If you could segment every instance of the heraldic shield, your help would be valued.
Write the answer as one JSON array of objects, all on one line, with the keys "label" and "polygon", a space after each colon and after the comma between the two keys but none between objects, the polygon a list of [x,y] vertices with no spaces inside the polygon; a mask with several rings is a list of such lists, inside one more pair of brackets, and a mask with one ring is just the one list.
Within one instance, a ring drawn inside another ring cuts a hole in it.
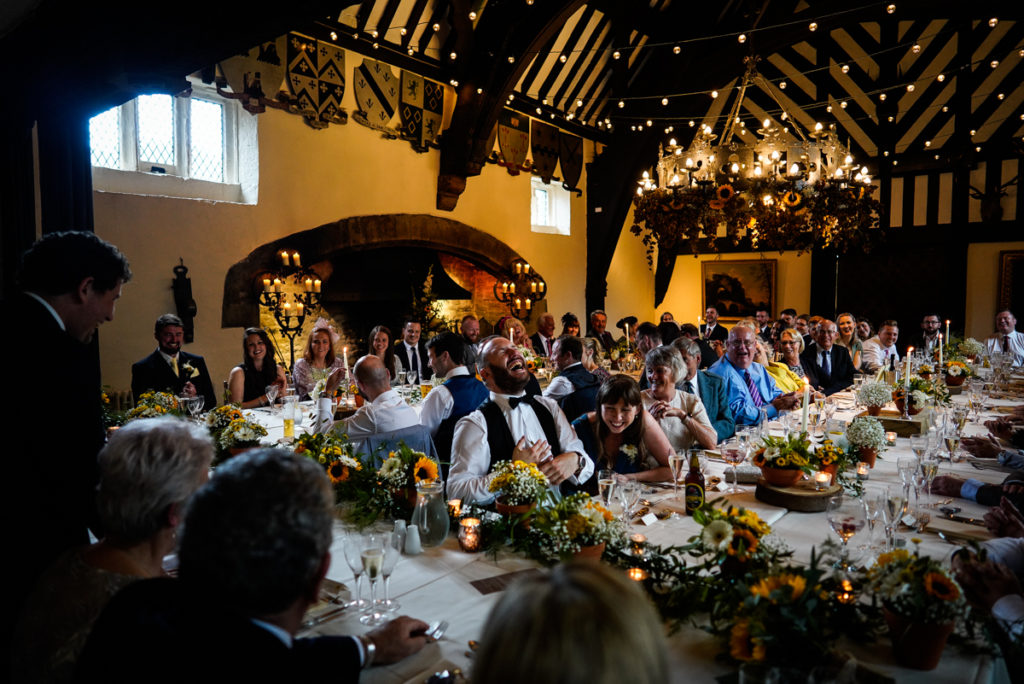
[{"label": "heraldic shield", "polygon": [[324,128],[330,123],[347,123],[347,115],[341,107],[345,86],[344,49],[294,32],[288,35],[287,55],[288,59],[288,85],[293,99],[289,111],[301,114],[309,125],[315,128]]},{"label": "heraldic shield", "polygon": [[353,117],[359,124],[393,134],[394,132],[388,125],[395,113],[399,97],[399,80],[393,73],[390,67],[382,62],[364,58],[363,62],[355,69],[354,80],[355,95],[359,110]]},{"label": "heraldic shield", "polygon": [[232,92],[239,96],[245,109],[253,113],[260,113],[266,110],[263,101],[275,99],[283,84],[286,71],[285,56],[287,36],[283,35],[272,41],[263,43],[251,49],[245,54],[232,57],[219,63],[220,70]]},{"label": "heraldic shield", "polygon": [[582,195],[582,191],[577,187],[581,174],[583,162],[583,146],[581,137],[559,131],[559,157],[564,189]]},{"label": "heraldic shield", "polygon": [[511,175],[518,175],[521,170],[530,170],[523,167],[530,141],[530,120],[528,116],[504,108],[499,115],[497,130],[498,130],[498,141],[502,159],[499,163],[507,168]]},{"label": "heraldic shield", "polygon": [[434,143],[439,133],[442,121],[444,89],[440,84],[403,69],[401,73],[401,91],[399,111],[401,120],[401,137],[411,142],[413,148],[418,152],[426,152],[430,144]]},{"label": "heraldic shield", "polygon": [[533,171],[539,175],[545,184],[550,183],[559,159],[559,132],[558,128],[540,121],[533,121],[531,128],[531,147],[533,159]]}]

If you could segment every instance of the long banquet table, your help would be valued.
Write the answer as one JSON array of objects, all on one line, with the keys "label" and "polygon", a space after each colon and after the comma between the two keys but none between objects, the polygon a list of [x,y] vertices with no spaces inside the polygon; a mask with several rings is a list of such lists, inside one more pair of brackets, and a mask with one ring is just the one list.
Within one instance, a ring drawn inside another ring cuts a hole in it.
[{"label": "long banquet table", "polygon": [[[470,673],[472,664],[467,642],[480,638],[487,615],[500,593],[483,594],[470,583],[540,567],[535,561],[506,551],[495,556],[461,552],[452,533],[440,547],[430,548],[416,556],[402,556],[391,579],[391,596],[402,604],[398,612],[428,621],[445,620],[451,625],[442,639],[400,664],[372,668],[363,674],[363,681],[384,684],[423,682],[431,673],[455,667]],[[899,667],[892,661],[887,637],[868,648],[851,643],[841,645],[867,666],[899,682],[948,682],[957,684],[1010,681],[1003,660],[965,654],[950,644],[936,670],[926,673]],[[803,563],[809,559],[811,548],[829,538],[839,540],[830,529],[824,513],[793,512],[757,501],[753,494],[754,486],[741,486],[743,493],[729,496],[731,502],[755,510],[794,551],[794,559]],[[685,627],[668,638],[674,681],[709,681],[731,670],[713,657],[721,650],[714,637],[695,627]],[[688,516],[673,516],[650,525],[632,524],[628,533],[642,532],[650,542],[664,545],[682,543],[699,532],[699,526]],[[900,483],[895,463],[900,455],[911,455],[908,438],[897,438],[896,445],[883,452],[865,485],[867,490]],[[338,522],[328,578],[353,586],[352,573],[345,562],[342,544],[346,529]],[[920,552],[947,560],[956,547],[929,531],[919,535],[903,529],[901,538],[921,537]],[[997,470],[975,470],[968,462],[952,463],[945,461],[939,471],[998,484],[1005,475]],[[324,634],[357,634],[369,629],[358,622],[358,614],[350,611],[335,620],[320,625],[315,631]],[[670,490],[645,488],[644,496],[654,504],[682,506]],[[868,540],[866,529],[850,541],[852,559],[864,563],[871,562],[870,549],[857,549]],[[962,508],[961,515],[980,517],[986,509],[976,503],[957,499],[954,504]],[[710,459],[706,475],[723,475],[725,463]],[[987,433],[980,423],[969,423],[964,432],[965,437]],[[857,414],[856,410],[839,411],[834,417],[849,421]],[[1014,405],[1010,400],[990,400],[989,407]],[[271,426],[271,437],[275,437],[273,419],[267,414],[260,421]],[[875,541],[881,541],[881,524],[875,526]],[[998,414],[982,412],[982,422]],[[709,492],[711,500],[723,495]]]}]

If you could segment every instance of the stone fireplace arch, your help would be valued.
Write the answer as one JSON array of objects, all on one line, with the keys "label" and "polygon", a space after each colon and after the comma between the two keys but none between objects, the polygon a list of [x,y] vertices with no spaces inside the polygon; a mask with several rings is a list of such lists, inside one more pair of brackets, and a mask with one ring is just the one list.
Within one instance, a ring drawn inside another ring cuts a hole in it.
[{"label": "stone fireplace arch", "polygon": [[419,247],[450,253],[475,263],[497,277],[520,255],[495,237],[456,220],[424,214],[389,214],[351,217],[285,236],[255,248],[243,259],[230,267],[225,277],[222,311],[222,327],[244,327],[255,324],[259,319],[258,296],[261,286],[259,277],[266,272],[276,270],[277,256],[281,250],[299,251],[315,271],[317,262],[327,261],[340,252],[348,251],[355,252],[386,247]]}]

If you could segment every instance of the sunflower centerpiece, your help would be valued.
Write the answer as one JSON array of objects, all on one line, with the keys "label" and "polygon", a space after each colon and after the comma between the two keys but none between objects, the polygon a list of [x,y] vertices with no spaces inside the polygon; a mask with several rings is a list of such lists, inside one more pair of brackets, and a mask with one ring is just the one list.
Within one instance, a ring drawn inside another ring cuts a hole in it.
[{"label": "sunflower centerpiece", "polygon": [[753,511],[728,505],[722,506],[707,504],[694,512],[693,518],[702,528],[701,533],[690,539],[689,554],[703,559],[703,568],[709,571],[717,570],[717,576],[727,579],[743,576],[755,568],[764,567],[785,552],[777,543],[764,544],[764,540],[771,532],[771,528]]},{"label": "sunflower centerpiece", "polygon": [[804,473],[813,473],[811,444],[806,433],[793,433],[786,437],[776,437],[768,436],[763,439],[761,444],[753,454],[752,463],[760,468],[764,479],[770,484],[778,486],[790,486],[796,483]]},{"label": "sunflower centerpiece", "polygon": [[964,614],[966,604],[961,588],[948,571],[936,560],[905,549],[898,549],[880,555],[875,564],[867,570],[866,585],[872,592],[875,600],[881,602],[892,639],[894,654],[900,664],[918,669],[927,670],[936,668],[947,639],[954,629],[957,619]]},{"label": "sunflower centerpiece", "polygon": [[499,463],[494,469],[495,475],[487,487],[489,491],[497,494],[495,505],[497,512],[504,514],[524,514],[535,506],[548,490],[549,483],[545,475],[532,463],[527,463],[521,460],[511,461],[506,460]]}]

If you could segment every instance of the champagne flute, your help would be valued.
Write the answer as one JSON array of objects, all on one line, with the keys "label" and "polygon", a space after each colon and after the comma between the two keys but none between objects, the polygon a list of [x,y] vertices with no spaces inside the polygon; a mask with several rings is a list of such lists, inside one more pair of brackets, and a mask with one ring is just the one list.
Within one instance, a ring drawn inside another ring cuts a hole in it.
[{"label": "champagne flute", "polygon": [[928,448],[928,436],[924,434],[914,434],[910,436],[910,447],[917,457],[918,463],[922,460]]},{"label": "champagne flute", "polygon": [[732,485],[725,491],[728,493],[739,493],[742,491],[738,486],[737,466],[741,464],[746,458],[746,450],[742,445],[740,441],[735,439],[730,439],[722,445],[721,452],[724,460],[731,466],[732,476]]},{"label": "champagne flute", "polygon": [[685,455],[672,450],[668,457],[673,485],[673,498],[678,499],[678,483],[681,475],[682,465],[686,460]]},{"label": "champagne flute", "polygon": [[926,494],[926,500],[925,507],[933,507],[934,504],[931,501],[931,490],[932,482],[938,473],[939,461],[931,455],[922,461],[920,466],[921,472],[924,477],[925,490]]},{"label": "champagne flute", "polygon": [[613,497],[616,484],[615,475],[615,471],[608,469],[603,469],[599,471],[598,477],[599,499],[606,507],[610,504]]},{"label": "champagne flute", "polygon": [[871,548],[873,545],[874,532],[877,522],[884,519],[883,509],[885,505],[884,495],[880,493],[876,492],[870,495],[866,493],[864,498],[869,530],[869,539],[867,543],[861,545],[861,548]]},{"label": "champagne flute", "polygon": [[834,567],[845,570],[850,568],[848,557],[848,541],[860,530],[867,525],[868,519],[867,511],[864,502],[859,499],[840,494],[830,499],[826,511],[827,519],[832,529],[840,538],[842,542],[842,549],[840,558]]},{"label": "champagne flute", "polygon": [[947,431],[944,438],[948,453],[950,462],[957,462],[956,454],[958,450],[960,442],[960,436],[959,432],[951,429]]},{"label": "champagne flute", "polygon": [[901,520],[906,511],[907,501],[902,489],[894,487],[889,487],[886,491],[886,495],[885,505],[883,511],[886,530],[887,548],[892,551],[895,547],[895,534]]},{"label": "champagne flute", "polygon": [[382,569],[382,574],[384,581],[384,598],[377,601],[377,605],[385,612],[392,613],[401,607],[397,600],[390,599],[390,579],[401,555],[401,542],[402,538],[399,533],[392,532],[384,536],[384,559]]},{"label": "champagne flute", "polygon": [[380,535],[368,535],[362,538],[360,549],[360,560],[364,573],[369,577],[371,588],[371,598],[367,609],[359,618],[360,623],[371,626],[376,625],[383,621],[384,615],[376,610],[376,587],[382,573],[385,554],[383,540]]},{"label": "champagne flute", "polygon": [[268,406],[272,407],[278,395],[279,389],[278,384],[272,384],[265,387],[265,392],[268,402]]},{"label": "champagne flute", "polygon": [[344,553],[346,561],[354,575],[356,587],[355,598],[347,604],[347,607],[363,610],[368,606],[367,602],[363,599],[361,590],[362,586],[363,565],[361,557],[362,545],[361,535],[357,533],[353,533],[345,539],[344,546]]},{"label": "champagne flute", "polygon": [[194,419],[201,413],[205,403],[205,396],[198,394],[191,398],[191,401],[188,408],[191,415]]}]

